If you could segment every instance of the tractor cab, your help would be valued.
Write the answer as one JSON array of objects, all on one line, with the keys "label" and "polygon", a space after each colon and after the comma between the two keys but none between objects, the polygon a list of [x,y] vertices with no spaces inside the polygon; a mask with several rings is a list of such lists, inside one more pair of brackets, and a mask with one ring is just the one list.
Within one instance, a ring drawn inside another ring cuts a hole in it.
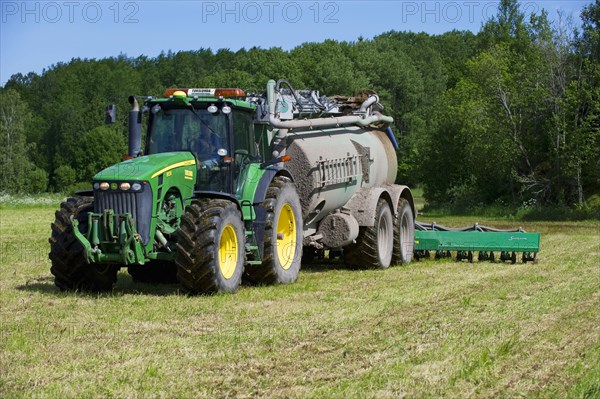
[{"label": "tractor cab", "polygon": [[197,172],[196,191],[220,192],[234,194],[240,174],[247,163],[255,162],[259,159],[254,139],[254,105],[237,99],[246,95],[239,89],[167,89],[163,98],[150,100],[147,104],[150,114],[148,127],[145,154],[150,155],[159,153],[185,151],[193,153],[196,160]]}]

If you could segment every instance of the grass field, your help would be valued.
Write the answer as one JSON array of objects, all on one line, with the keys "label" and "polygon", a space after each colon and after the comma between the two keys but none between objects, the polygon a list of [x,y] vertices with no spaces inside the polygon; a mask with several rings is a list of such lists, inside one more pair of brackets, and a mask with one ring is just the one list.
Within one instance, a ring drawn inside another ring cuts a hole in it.
[{"label": "grass field", "polygon": [[[175,285],[155,286],[132,282],[124,270],[112,294],[61,293],[53,285],[47,257],[52,208],[0,209],[0,398],[25,397],[126,397],[226,397],[311,398],[488,397],[600,398],[600,222],[526,223],[525,230],[542,232],[542,250],[535,265],[423,261],[382,271],[349,271],[338,265],[317,265],[302,270],[296,285],[268,287],[244,287],[235,295],[188,297]],[[478,223],[509,228],[515,222],[445,217],[435,221],[450,225]]]}]

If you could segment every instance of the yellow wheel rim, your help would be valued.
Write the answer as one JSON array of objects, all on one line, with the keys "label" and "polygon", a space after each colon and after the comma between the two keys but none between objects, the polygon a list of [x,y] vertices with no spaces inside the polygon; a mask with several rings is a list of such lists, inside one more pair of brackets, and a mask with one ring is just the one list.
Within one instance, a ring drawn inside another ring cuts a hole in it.
[{"label": "yellow wheel rim", "polygon": [[294,261],[296,249],[296,222],[292,207],[287,203],[282,207],[277,224],[277,253],[280,265],[284,270],[288,270]]},{"label": "yellow wheel rim", "polygon": [[219,268],[221,273],[225,279],[230,279],[233,275],[236,269],[236,266],[238,262],[238,242],[235,230],[232,225],[227,225],[222,232],[219,245]]}]

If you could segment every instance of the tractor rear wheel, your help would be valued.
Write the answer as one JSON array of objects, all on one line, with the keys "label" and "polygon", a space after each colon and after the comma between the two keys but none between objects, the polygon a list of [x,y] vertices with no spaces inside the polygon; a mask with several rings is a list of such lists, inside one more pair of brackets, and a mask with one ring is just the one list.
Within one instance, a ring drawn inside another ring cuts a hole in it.
[{"label": "tractor rear wheel", "polygon": [[55,214],[55,221],[51,224],[52,233],[49,240],[50,246],[51,273],[55,276],[55,284],[62,290],[110,291],[117,278],[118,266],[109,264],[87,264],[84,255],[84,248],[73,232],[73,225],[69,217],[73,216],[79,223],[79,231],[86,234],[88,226],[88,213],[93,211],[93,197],[78,197],[69,199],[61,204],[61,208]]},{"label": "tractor rear wheel", "polygon": [[259,284],[281,284],[292,283],[296,281],[301,266],[302,250],[302,213],[299,199],[294,185],[287,177],[275,177],[269,187],[263,205],[266,211],[263,259],[262,264],[257,266],[250,266],[246,268],[246,278],[250,283]]},{"label": "tractor rear wheel", "polygon": [[398,211],[396,216],[394,219],[394,241],[392,262],[395,264],[407,264],[411,262],[413,256],[414,246],[414,217],[411,206],[407,200],[401,197],[398,203]]},{"label": "tractor rear wheel", "polygon": [[241,283],[245,260],[245,236],[241,215],[236,205],[229,201],[214,199],[212,200],[194,200],[191,205],[187,207],[181,221],[181,226],[178,232],[177,253],[176,262],[178,279],[186,289],[193,293],[235,292]]},{"label": "tractor rear wheel", "polygon": [[392,259],[394,244],[394,225],[392,211],[386,199],[380,198],[375,213],[375,222],[373,226],[361,227],[355,244],[352,244],[344,248],[344,260],[346,264],[354,268],[364,268],[385,269],[390,266]]},{"label": "tractor rear wheel", "polygon": [[175,263],[158,260],[153,260],[143,265],[132,265],[128,267],[128,272],[131,276],[133,281],[145,283],[158,284],[162,283],[165,284],[177,283],[177,267]]}]

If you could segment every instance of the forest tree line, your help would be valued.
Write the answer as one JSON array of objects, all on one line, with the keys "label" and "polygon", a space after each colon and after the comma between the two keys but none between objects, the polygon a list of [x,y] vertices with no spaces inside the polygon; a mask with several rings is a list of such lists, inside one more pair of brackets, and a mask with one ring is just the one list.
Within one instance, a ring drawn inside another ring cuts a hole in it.
[{"label": "forest tree line", "polygon": [[[23,193],[70,190],[79,186],[88,186],[94,173],[121,159],[126,150],[126,125],[127,95],[159,95],[168,87],[240,87],[249,92],[262,92],[268,79],[286,78],[297,88],[312,88],[328,95],[350,95],[368,88],[376,91],[395,122],[393,128],[399,143],[398,183],[423,186],[429,204],[519,205],[523,203],[581,205],[600,194],[600,0],[589,3],[576,21],[563,16],[550,17],[545,11],[526,16],[516,0],[502,0],[496,16],[483,24],[479,32],[453,31],[438,35],[391,31],[367,40],[360,38],[352,42],[325,41],[321,43],[305,43],[291,50],[252,48],[234,52],[227,49],[167,52],[155,57],[122,55],[103,59],[76,59],[52,66],[40,73],[14,74],[0,91],[0,192]],[[109,102],[118,103],[120,123],[104,126],[104,106]]]}]

